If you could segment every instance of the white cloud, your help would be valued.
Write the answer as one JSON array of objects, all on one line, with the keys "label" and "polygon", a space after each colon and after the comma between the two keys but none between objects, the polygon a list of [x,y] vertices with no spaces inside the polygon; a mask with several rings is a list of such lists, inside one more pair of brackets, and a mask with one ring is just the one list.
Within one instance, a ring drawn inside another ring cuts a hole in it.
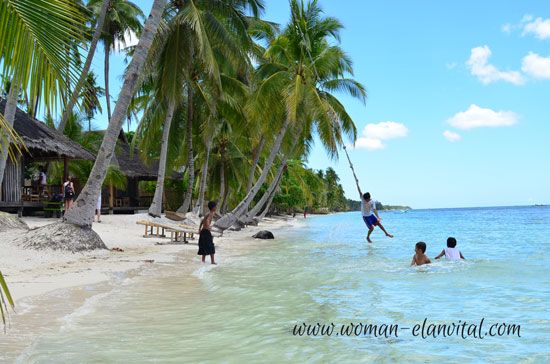
[{"label": "white cloud", "polygon": [[534,19],[530,16],[524,16],[522,21],[523,25],[523,31],[522,35],[533,34],[536,38],[544,40],[545,39],[550,39],[550,19],[544,19],[540,17]]},{"label": "white cloud", "polygon": [[500,71],[493,65],[488,62],[491,55],[491,50],[486,44],[485,46],[472,48],[470,57],[466,63],[470,70],[471,74],[475,76],[484,84],[489,84],[500,80],[508,82],[516,85],[520,85],[524,83],[524,79],[521,73],[516,71]]},{"label": "white cloud", "polygon": [[465,111],[459,112],[447,120],[448,123],[454,127],[465,130],[481,127],[493,127],[510,126],[516,124],[519,119],[519,115],[510,111],[497,111],[487,108],[482,108],[474,104],[473,104]]},{"label": "white cloud", "polygon": [[448,141],[453,142],[459,141],[461,140],[461,136],[457,133],[447,130],[443,132],[443,135]]},{"label": "white cloud", "polygon": [[534,78],[539,79],[550,79],[550,57],[543,57],[535,53],[531,52],[523,58],[522,65],[522,71],[527,74]]},{"label": "white cloud", "polygon": [[124,34],[124,39],[123,41],[115,40],[115,50],[120,51],[132,46],[136,46],[138,44],[139,40],[138,36],[131,30],[126,30]]},{"label": "white cloud", "polygon": [[355,147],[360,149],[377,150],[385,148],[384,140],[400,138],[406,137],[408,134],[408,129],[404,124],[391,121],[387,121],[374,124],[367,124],[362,132],[362,136],[357,139]]},{"label": "white cloud", "polygon": [[381,140],[377,139],[369,138],[365,137],[361,137],[356,140],[355,148],[362,149],[375,150],[384,149],[385,147]]}]

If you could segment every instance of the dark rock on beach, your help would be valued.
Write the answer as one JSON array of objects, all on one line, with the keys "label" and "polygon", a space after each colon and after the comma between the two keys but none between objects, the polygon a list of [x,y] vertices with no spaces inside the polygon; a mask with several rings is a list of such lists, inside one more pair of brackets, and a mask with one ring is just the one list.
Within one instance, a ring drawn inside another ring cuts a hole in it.
[{"label": "dark rock on beach", "polygon": [[253,238],[262,239],[274,239],[274,235],[269,231],[263,230],[261,231],[260,231],[254,235],[253,234]]}]

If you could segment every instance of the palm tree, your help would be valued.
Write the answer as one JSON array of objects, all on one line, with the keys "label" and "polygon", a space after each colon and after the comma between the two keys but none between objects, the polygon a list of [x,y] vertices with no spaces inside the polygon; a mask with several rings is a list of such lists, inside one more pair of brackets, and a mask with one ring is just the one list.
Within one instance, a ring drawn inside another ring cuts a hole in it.
[{"label": "palm tree", "polygon": [[[195,162],[198,156],[195,150],[194,132],[199,124],[214,120],[218,101],[223,97],[223,90],[226,77],[222,75],[222,69],[247,71],[250,66],[246,54],[252,43],[247,31],[249,20],[244,14],[245,8],[251,8],[255,14],[262,5],[258,0],[235,1],[193,0],[171,1],[165,15],[163,25],[153,46],[144,79],[158,89],[163,90],[161,94],[154,93],[156,99],[147,105],[149,110],[158,109],[158,103],[164,103],[164,111],[172,101],[177,110],[181,110],[181,106],[185,104],[185,148],[181,155],[185,157],[188,185],[184,200],[178,211],[189,211],[195,183]],[[139,128],[138,137],[147,139],[140,142],[158,147],[158,143],[150,143],[152,133],[144,133],[144,130],[152,130],[153,124],[166,129],[169,122],[153,122],[160,117],[146,111],[147,118],[143,118]],[[205,137],[204,142],[206,159],[202,166],[203,176],[207,171],[212,137]],[[203,177],[198,202],[204,198],[206,178]],[[155,205],[160,207],[162,193],[156,193]],[[162,71],[156,68],[164,63],[166,71],[162,79]],[[161,144],[161,157],[163,150],[170,149]],[[164,144],[173,137],[165,137]],[[166,168],[162,162],[158,168]],[[197,108],[201,109],[201,113],[196,113]],[[159,179],[164,174],[159,171]],[[160,183],[156,183],[158,188],[162,188]],[[182,131],[178,125],[177,132]]]},{"label": "palm tree", "polygon": [[[185,0],[177,3],[182,5],[180,17],[176,20],[192,30],[193,34],[188,45],[191,56],[187,66],[187,136],[186,140],[187,150],[187,168],[189,180],[187,189],[183,203],[177,211],[182,212],[188,212],[191,205],[195,168],[194,164],[195,158],[193,146],[194,101],[196,94],[201,92],[200,81],[205,76],[221,87],[220,62],[224,62],[237,70],[246,72],[250,65],[247,53],[253,46],[248,30],[251,21],[245,14],[246,9],[251,9],[255,18],[263,8],[263,0],[238,0],[221,2],[213,0]],[[199,64],[193,62],[193,58],[198,58]]]},{"label": "palm tree", "polygon": [[[100,97],[104,96],[105,90],[101,87],[97,85],[97,76],[93,72],[89,72],[84,87],[79,96],[82,98],[82,102],[81,106],[82,110],[85,114],[88,121],[88,131],[91,131],[91,121],[94,117],[96,113],[102,111],[101,105],[99,99]],[[69,118],[65,116],[66,112],[65,112],[63,117]]]},{"label": "palm tree", "polygon": [[66,212],[65,217],[67,222],[82,226],[91,226],[94,218],[95,206],[112,157],[115,149],[116,143],[138,80],[154,37],[160,22],[162,13],[166,4],[166,0],[155,0],[152,7],[151,12],[146,22],[138,44],[134,52],[131,62],[125,75],[124,82],[115,107],[114,112],[110,121],[89,178],[85,186],[76,201],[74,206]]},{"label": "palm tree", "polygon": [[[8,131],[13,125],[19,92],[21,91],[37,105],[42,102],[48,110],[54,109],[59,105],[68,81],[76,81],[80,62],[74,53],[65,54],[67,49],[73,49],[82,43],[84,18],[79,8],[74,2],[66,0],[40,0],[30,1],[2,0],[0,4],[0,62],[3,68],[2,75],[10,80],[10,87],[5,110],[0,115],[1,123]],[[3,141],[0,155],[0,185],[2,182],[6,161],[8,157],[9,135],[3,134]]]},{"label": "palm tree", "polygon": [[[111,111],[109,81],[109,56],[111,51],[116,49],[119,44],[124,45],[129,35],[139,37],[143,27],[142,22],[144,18],[144,14],[138,6],[132,2],[127,0],[108,0],[109,2],[103,28],[103,32],[101,38],[104,48],[104,66],[105,92],[108,120],[111,120]],[[90,0],[88,6],[94,14],[97,14],[97,18],[100,19],[105,0]]]},{"label": "palm tree", "polygon": [[[68,117],[74,106],[78,97],[81,93],[80,89],[84,86],[86,81],[90,81],[88,75],[98,42],[101,35],[110,1],[111,0],[104,0],[97,14],[97,18],[92,21],[92,25],[95,21],[95,28],[89,48],[87,57],[86,59],[79,78],[74,88],[64,112],[58,128],[59,131],[64,132]],[[93,78],[95,82],[95,76]]]},{"label": "palm tree", "polygon": [[[234,209],[216,222],[217,228],[226,229],[247,213],[249,207],[266,178],[276,156],[280,151],[286,131],[293,125],[297,126],[289,153],[293,153],[304,130],[310,129],[314,122],[319,135],[330,156],[336,158],[338,147],[342,142],[342,130],[354,141],[356,136],[355,125],[343,106],[331,92],[342,91],[364,100],[366,96],[363,86],[356,81],[343,75],[353,74],[351,61],[337,45],[331,45],[330,40],[338,40],[342,26],[337,19],[329,17],[321,17],[322,12],[316,1],[309,2],[306,7],[302,1],[291,0],[291,22],[283,32],[270,43],[265,55],[266,62],[260,65],[258,75],[261,79],[256,98],[256,110],[272,110],[278,106],[284,109],[282,125],[272,146],[271,152],[266,160],[262,173],[248,194]],[[280,174],[286,161],[284,158],[276,175]],[[259,201],[265,203],[270,196],[265,196]],[[245,219],[253,217],[249,213]]]}]

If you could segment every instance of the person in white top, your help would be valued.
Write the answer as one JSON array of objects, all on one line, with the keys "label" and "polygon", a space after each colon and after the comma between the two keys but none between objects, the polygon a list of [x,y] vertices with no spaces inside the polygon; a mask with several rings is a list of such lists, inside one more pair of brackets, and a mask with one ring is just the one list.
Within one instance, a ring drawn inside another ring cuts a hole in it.
[{"label": "person in white top", "polygon": [[97,222],[100,223],[101,223],[101,214],[102,196],[102,192],[100,189],[100,191],[96,205],[96,212]]},{"label": "person in white top", "polygon": [[47,176],[45,167],[41,167],[41,168],[38,179],[39,179],[39,195],[42,196],[44,195],[46,191],[47,181]]},{"label": "person in white top", "polygon": [[456,260],[465,259],[461,252],[460,252],[457,247],[456,249],[457,241],[454,237],[449,237],[447,240],[447,248],[443,249],[441,252],[435,259],[438,259],[444,256],[448,260]]},{"label": "person in white top", "polygon": [[387,232],[383,225],[381,223],[381,219],[378,214],[376,206],[377,201],[371,198],[370,193],[361,194],[360,190],[362,217],[369,230],[367,237],[367,242],[372,243],[370,236],[373,231],[375,226],[380,227],[387,237],[393,238],[393,235]]}]

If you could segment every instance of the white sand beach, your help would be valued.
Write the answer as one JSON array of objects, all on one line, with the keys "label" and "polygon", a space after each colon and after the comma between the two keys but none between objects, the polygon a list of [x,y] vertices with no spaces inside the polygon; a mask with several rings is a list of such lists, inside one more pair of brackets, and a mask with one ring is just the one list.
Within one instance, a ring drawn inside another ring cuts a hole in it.
[{"label": "white sand beach", "polygon": [[[74,315],[86,311],[86,307],[117,287],[123,289],[125,279],[153,270],[143,270],[167,263],[181,264],[182,273],[189,276],[186,289],[192,292],[200,287],[200,280],[192,274],[203,264],[197,254],[197,237],[187,244],[170,242],[170,238],[144,237],[144,226],[135,224],[137,220],[150,219],[146,214],[102,216],[102,223],[94,223],[93,228],[100,236],[109,249],[119,248],[124,251],[100,250],[77,253],[47,249],[40,250],[28,249],[16,245],[11,241],[25,232],[24,230],[12,230],[8,232],[0,232],[0,266],[15,302],[15,313],[11,312],[8,328],[0,346],[0,362],[16,360],[40,336],[61,326]],[[215,238],[217,263],[221,265],[232,256],[241,255],[263,241],[251,237],[258,231],[267,229],[276,233],[278,229],[299,225],[301,221],[289,217],[265,218],[258,226],[250,226],[240,231],[226,231],[222,237]],[[23,219],[31,229],[57,221],[40,217],[24,217]],[[210,266],[207,260],[204,266],[207,270]]]},{"label": "white sand beach", "polygon": [[[98,233],[109,249],[119,248],[124,251],[101,250],[78,253],[45,249],[41,250],[26,249],[12,244],[12,240],[26,232],[22,230],[14,230],[7,232],[0,232],[0,248],[3,253],[0,257],[0,266],[8,284],[15,302],[27,297],[40,295],[54,290],[103,282],[109,280],[113,275],[130,271],[146,264],[155,264],[174,261],[176,256],[184,257],[184,265],[199,263],[197,252],[197,239],[192,240],[187,244],[170,244],[170,238],[144,237],[144,226],[135,224],[137,220],[150,218],[145,214],[133,215],[103,215],[101,223],[93,223],[93,230]],[[255,240],[251,236],[258,231],[265,229],[276,229],[289,224],[293,224],[294,219],[282,217],[273,219],[266,218],[257,226],[250,226],[240,231],[226,231],[222,237],[214,238],[218,253],[219,264],[223,264],[223,247],[230,244],[233,249],[242,249]],[[39,217],[24,217],[23,219],[31,229],[48,224],[59,220]]]}]

